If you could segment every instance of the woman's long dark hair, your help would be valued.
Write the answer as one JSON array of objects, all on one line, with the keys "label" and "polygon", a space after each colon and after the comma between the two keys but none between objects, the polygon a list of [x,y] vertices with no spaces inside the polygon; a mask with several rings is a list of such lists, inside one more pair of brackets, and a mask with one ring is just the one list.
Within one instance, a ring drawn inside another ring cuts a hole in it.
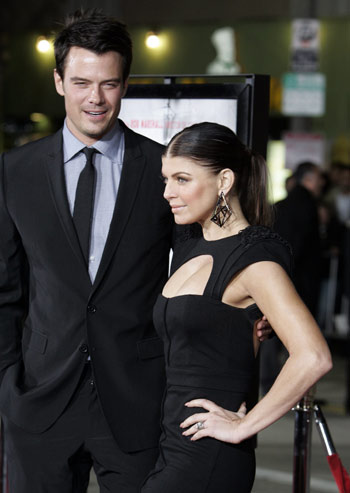
[{"label": "woman's long dark hair", "polygon": [[235,180],[233,191],[237,194],[244,216],[251,225],[271,225],[272,219],[272,209],[267,200],[267,170],[266,163],[262,156],[247,148],[239,139],[234,132],[227,127],[216,123],[204,122],[186,128],[172,138],[165,150],[164,155],[168,157],[185,157],[209,168],[215,175],[227,167],[234,172]]}]

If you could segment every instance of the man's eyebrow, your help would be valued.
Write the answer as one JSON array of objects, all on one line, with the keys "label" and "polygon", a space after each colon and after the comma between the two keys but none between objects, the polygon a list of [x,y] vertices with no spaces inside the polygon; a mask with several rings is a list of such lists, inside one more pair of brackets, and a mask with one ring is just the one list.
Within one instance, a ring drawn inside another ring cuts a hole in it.
[{"label": "man's eyebrow", "polygon": [[71,79],[69,80],[74,81],[89,81],[89,79],[85,79],[87,78],[76,76],[74,76],[69,78]]},{"label": "man's eyebrow", "polygon": [[122,79],[118,77],[114,77],[116,78],[112,78],[101,81],[102,83],[109,82],[113,82],[120,83]]},{"label": "man's eyebrow", "polygon": [[[84,77],[74,76],[69,78],[71,79],[70,80],[74,82],[75,81],[82,81],[91,82],[91,80]],[[121,78],[115,77],[117,78],[112,78],[101,81],[101,83],[112,82],[120,83],[121,82]]]}]

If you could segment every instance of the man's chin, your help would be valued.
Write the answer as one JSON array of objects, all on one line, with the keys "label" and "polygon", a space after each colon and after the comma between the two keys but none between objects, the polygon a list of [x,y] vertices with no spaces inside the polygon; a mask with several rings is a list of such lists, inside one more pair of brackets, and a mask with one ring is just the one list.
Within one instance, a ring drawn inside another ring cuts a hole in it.
[{"label": "man's chin", "polygon": [[84,129],[84,135],[88,138],[92,140],[98,141],[99,140],[107,133],[108,133],[111,127],[107,126],[106,127],[102,127],[96,128],[97,127],[92,128],[88,128]]}]

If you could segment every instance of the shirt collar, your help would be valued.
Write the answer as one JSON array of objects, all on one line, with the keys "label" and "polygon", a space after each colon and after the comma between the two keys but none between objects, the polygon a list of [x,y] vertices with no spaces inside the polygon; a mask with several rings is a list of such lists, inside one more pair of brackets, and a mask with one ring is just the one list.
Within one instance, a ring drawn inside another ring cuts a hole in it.
[{"label": "shirt collar", "polygon": [[[119,155],[118,151],[122,143],[123,132],[118,120],[117,120],[113,128],[98,141],[93,144],[93,147],[112,161]],[[65,120],[63,128],[63,142],[64,164],[70,160],[83,149],[86,145],[76,138],[69,129]]]}]

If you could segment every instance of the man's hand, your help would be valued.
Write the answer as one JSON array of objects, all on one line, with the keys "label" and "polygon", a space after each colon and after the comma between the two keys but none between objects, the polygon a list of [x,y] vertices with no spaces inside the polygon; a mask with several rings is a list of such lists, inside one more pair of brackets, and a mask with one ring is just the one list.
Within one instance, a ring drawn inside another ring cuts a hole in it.
[{"label": "man's hand", "polygon": [[263,315],[263,317],[255,323],[255,331],[256,335],[260,342],[262,342],[266,340],[272,336],[273,334],[273,330],[267,319],[265,315]]}]

